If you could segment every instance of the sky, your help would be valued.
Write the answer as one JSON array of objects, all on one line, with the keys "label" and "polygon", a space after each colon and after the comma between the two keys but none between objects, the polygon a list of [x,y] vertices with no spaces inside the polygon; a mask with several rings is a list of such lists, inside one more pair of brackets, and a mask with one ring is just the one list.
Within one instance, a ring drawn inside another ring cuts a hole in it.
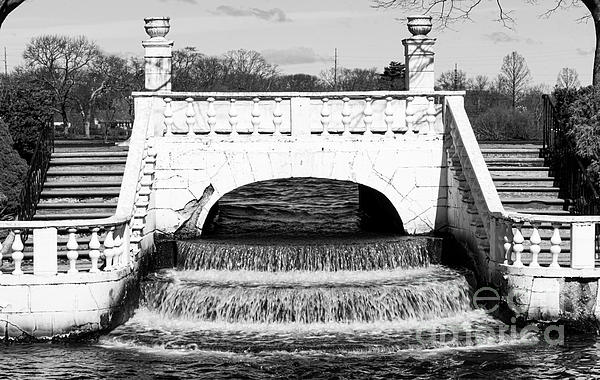
[{"label": "sky", "polygon": [[[171,16],[171,31],[167,37],[175,41],[175,48],[191,46],[206,54],[217,55],[233,49],[243,48],[259,51],[271,62],[278,65],[281,72],[317,74],[322,70],[333,67],[334,48],[338,50],[338,66],[350,68],[376,68],[380,71],[391,61],[403,61],[402,39],[409,37],[405,17],[409,14],[401,9],[375,9],[369,0],[106,0],[27,0],[7,18],[0,31],[0,49],[6,48],[8,70],[23,63],[22,54],[25,46],[32,37],[45,34],[84,35],[93,40],[107,53],[143,56],[141,41],[146,38],[143,18],[150,16]],[[522,0],[503,0],[504,9],[510,10],[515,22],[507,28],[497,21],[498,11],[495,0],[483,0],[473,13],[470,21],[453,23],[447,29],[436,26],[428,36],[437,38],[435,64],[437,73],[453,69],[455,64],[470,77],[481,74],[496,78],[505,54],[516,51],[524,56],[532,74],[532,83],[554,86],[559,70],[563,67],[575,68],[582,84],[590,84],[595,41],[593,23],[576,21],[587,13],[584,7],[557,10],[550,18],[541,16],[554,1],[544,0],[533,6]]]}]

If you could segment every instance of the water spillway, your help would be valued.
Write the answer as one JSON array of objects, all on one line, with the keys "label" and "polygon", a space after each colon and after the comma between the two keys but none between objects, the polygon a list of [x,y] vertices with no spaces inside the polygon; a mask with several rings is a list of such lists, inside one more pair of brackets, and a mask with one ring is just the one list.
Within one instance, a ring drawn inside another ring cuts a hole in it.
[{"label": "water spillway", "polygon": [[[346,200],[338,203],[324,202],[341,196],[321,196],[323,188],[286,186],[279,192],[267,186],[271,193],[261,198],[256,207],[239,207],[252,204],[247,190],[221,202],[210,234],[198,239],[177,242],[175,266],[150,274],[142,284],[141,305],[134,318],[101,340],[105,347],[156,353],[172,353],[201,356],[197,360],[235,368],[238,377],[262,378],[266,367],[278,377],[293,377],[297,368],[327,367],[336,368],[342,358],[355,367],[378,371],[390,361],[395,361],[397,368],[383,377],[399,377],[404,367],[422,371],[414,357],[422,352],[527,344],[534,338],[503,334],[506,325],[473,306],[473,290],[466,279],[469,271],[441,266],[442,239],[429,236],[409,236],[361,231],[358,197],[347,196],[349,188],[341,186]],[[319,217],[309,217],[307,223],[297,223],[296,208],[310,215],[308,204],[317,209]],[[303,193],[302,207],[289,206],[293,193]],[[330,378],[333,372],[321,374],[313,371],[311,378]],[[281,200],[280,193],[289,195],[289,199]],[[217,377],[224,374],[215,369]]]}]

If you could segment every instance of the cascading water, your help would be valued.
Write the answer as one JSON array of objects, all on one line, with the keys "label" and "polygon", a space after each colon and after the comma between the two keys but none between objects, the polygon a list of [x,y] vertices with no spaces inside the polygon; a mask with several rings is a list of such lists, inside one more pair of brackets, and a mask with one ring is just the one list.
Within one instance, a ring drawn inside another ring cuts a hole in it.
[{"label": "cascading water", "polygon": [[[178,241],[176,267],[159,271],[148,276],[142,287],[142,305],[133,319],[101,340],[103,346],[176,353],[201,356],[201,360],[219,364],[210,370],[212,375],[229,376],[232,372],[218,372],[218,366],[226,366],[252,378],[261,378],[266,373],[274,373],[278,376],[293,376],[298,368],[322,367],[325,372],[313,372],[309,377],[331,377],[326,368],[336,368],[342,357],[352,366],[367,371],[364,376],[398,377],[402,374],[418,373],[420,362],[415,357],[450,349],[473,349],[528,344],[537,340],[533,335],[518,336],[507,334],[508,326],[472,306],[472,291],[463,271],[445,267],[439,264],[442,246],[439,238],[366,234],[358,232],[356,218],[349,215],[357,209],[356,199],[347,199],[336,207],[323,200],[325,192],[304,190],[308,199],[300,209],[311,203],[320,217],[309,221],[311,233],[298,233],[297,226],[281,206],[291,200],[281,199],[281,193],[298,194],[286,187],[280,192],[266,188],[277,194],[276,207],[269,209],[268,197],[261,198],[263,208],[248,209],[245,216],[240,206],[249,201],[246,193],[221,204],[213,236],[193,241]],[[382,372],[371,366],[391,359],[398,367]],[[244,233],[230,237],[243,226]],[[314,229],[324,232],[315,237]]]}]

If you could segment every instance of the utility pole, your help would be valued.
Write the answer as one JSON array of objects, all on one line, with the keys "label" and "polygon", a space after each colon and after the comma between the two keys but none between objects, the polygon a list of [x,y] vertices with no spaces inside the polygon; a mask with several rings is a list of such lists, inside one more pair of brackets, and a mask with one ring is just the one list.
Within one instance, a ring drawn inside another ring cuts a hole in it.
[{"label": "utility pole", "polygon": [[455,92],[458,88],[458,76],[457,63],[455,63],[454,72],[453,85],[453,89]]},{"label": "utility pole", "polygon": [[334,51],[334,91],[337,90],[337,48],[335,48]]},{"label": "utility pole", "polygon": [[4,72],[6,76],[8,75],[7,64],[7,50],[5,46],[4,49]]}]

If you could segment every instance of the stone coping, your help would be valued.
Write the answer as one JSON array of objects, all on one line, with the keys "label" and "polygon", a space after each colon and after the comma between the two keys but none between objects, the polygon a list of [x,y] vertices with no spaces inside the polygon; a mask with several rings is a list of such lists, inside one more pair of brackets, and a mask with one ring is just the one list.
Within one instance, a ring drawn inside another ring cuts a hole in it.
[{"label": "stone coping", "polygon": [[493,213],[492,217],[497,219],[506,220],[519,223],[525,222],[534,223],[560,223],[564,224],[581,223],[600,223],[600,215],[558,215],[528,214],[516,212],[506,212],[502,213]]},{"label": "stone coping", "polygon": [[555,268],[545,267],[531,267],[525,266],[521,267],[517,267],[505,264],[497,264],[498,270],[502,273],[509,275],[528,276],[546,278],[600,278],[600,268],[577,269],[566,267]]},{"label": "stone coping", "polygon": [[[300,142],[303,146],[308,145],[315,148],[330,147],[338,152],[340,149],[340,143],[365,144],[372,145],[375,141],[380,145],[390,145],[397,149],[398,142],[404,142],[412,144],[417,140],[420,142],[428,142],[439,141],[444,138],[444,133],[440,132],[428,133],[412,134],[411,138],[403,138],[401,133],[395,133],[394,137],[389,137],[382,134],[375,134],[372,136],[366,136],[359,134],[353,134],[349,136],[335,135],[331,133],[325,136],[318,134],[314,134],[303,136],[294,136],[283,134],[279,136],[275,136],[271,133],[267,134],[261,134],[257,137],[249,134],[237,134],[233,139],[231,134],[219,134],[215,136],[210,136],[206,134],[190,136],[185,133],[168,136],[159,137],[162,143],[185,144],[202,144],[206,145],[217,144],[226,148],[226,149],[239,148],[243,150],[248,150],[249,143],[265,152],[289,149],[288,145],[295,146]],[[424,146],[417,146],[412,147],[416,150],[423,149],[430,149],[430,145]],[[286,146],[285,148],[281,148],[282,145],[276,147],[272,145],[273,141]],[[260,144],[266,145],[261,148]]]},{"label": "stone coping", "polygon": [[261,97],[270,98],[291,98],[298,97],[321,98],[328,97],[332,98],[353,97],[364,97],[383,98],[389,96],[407,97],[412,96],[463,96],[467,93],[464,91],[362,91],[328,92],[188,92],[154,91],[144,91],[142,92],[133,92],[132,97],[152,97],[171,98],[175,99],[193,97],[206,98],[210,97],[219,98],[237,98],[235,99]]},{"label": "stone coping", "polygon": [[75,274],[60,273],[56,275],[49,276],[45,276],[30,274],[25,274],[17,276],[9,274],[4,274],[0,275],[0,286],[19,286],[42,285],[59,285],[70,284],[93,283],[108,282],[120,280],[129,275],[133,272],[133,269],[129,267],[125,267],[114,271],[92,273],[86,272],[82,272]]}]

